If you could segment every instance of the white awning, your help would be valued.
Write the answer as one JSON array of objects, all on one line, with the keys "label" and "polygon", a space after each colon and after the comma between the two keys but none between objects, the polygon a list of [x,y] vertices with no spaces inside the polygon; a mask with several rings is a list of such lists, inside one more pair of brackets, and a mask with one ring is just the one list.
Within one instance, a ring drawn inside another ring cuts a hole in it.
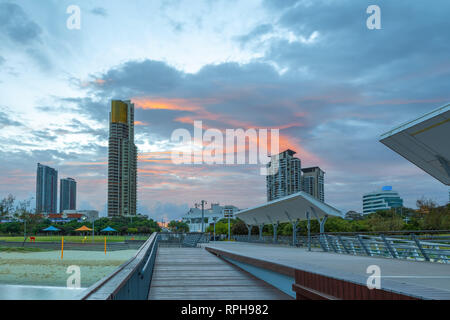
[{"label": "white awning", "polygon": [[261,205],[240,211],[235,215],[247,224],[252,225],[268,224],[286,222],[293,222],[297,220],[306,220],[308,211],[310,214],[310,218],[322,218],[325,216],[337,216],[342,217],[342,212],[304,192],[299,192]]},{"label": "white awning", "polygon": [[446,185],[450,185],[450,103],[424,115],[419,118],[406,123],[384,134],[380,138],[380,142],[399,154],[420,168]]}]

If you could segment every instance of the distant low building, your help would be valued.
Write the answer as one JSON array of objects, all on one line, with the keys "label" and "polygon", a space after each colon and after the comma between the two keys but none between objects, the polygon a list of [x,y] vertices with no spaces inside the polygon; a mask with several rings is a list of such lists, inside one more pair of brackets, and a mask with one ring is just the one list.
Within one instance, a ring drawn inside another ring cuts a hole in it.
[{"label": "distant low building", "polygon": [[393,191],[391,186],[384,186],[381,191],[376,191],[368,193],[363,195],[363,214],[368,214],[373,213],[380,210],[388,210],[392,208],[399,208],[403,207],[403,200],[396,191]]},{"label": "distant low building", "polygon": [[359,220],[363,219],[363,217],[361,213],[354,211],[348,211],[345,215],[344,219],[347,220]]},{"label": "distant low building", "polygon": [[64,210],[64,212],[59,214],[46,214],[42,216],[47,219],[48,219],[53,223],[65,223],[73,221],[77,221],[80,222],[84,221],[83,217],[86,217],[87,221],[92,221],[93,217],[96,221],[99,217],[99,212],[95,210]]},{"label": "distant low building", "polygon": [[99,212],[96,210],[64,210],[63,215],[65,217],[71,219],[81,219],[84,217],[85,217],[89,220],[95,219],[95,220],[99,219]]},{"label": "distant low building", "polygon": [[[229,216],[232,218],[234,217],[235,213],[239,211],[237,207],[230,205],[221,206],[217,203],[212,203],[210,209],[204,209],[204,229],[218,221]],[[202,212],[201,208],[192,208],[182,217],[182,221],[188,224],[190,232],[201,232],[202,224]]]}]

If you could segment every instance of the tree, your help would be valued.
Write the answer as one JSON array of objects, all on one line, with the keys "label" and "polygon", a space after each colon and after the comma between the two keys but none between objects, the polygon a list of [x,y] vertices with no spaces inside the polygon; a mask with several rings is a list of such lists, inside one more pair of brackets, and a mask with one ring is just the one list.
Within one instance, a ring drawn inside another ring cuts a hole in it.
[{"label": "tree", "polygon": [[246,225],[242,220],[238,219],[237,220],[231,227],[231,233],[234,235],[243,235],[248,234],[248,230]]},{"label": "tree", "polygon": [[368,219],[368,223],[370,227],[371,231],[394,231],[403,230],[405,223],[403,219],[401,214],[396,211],[396,207],[388,210],[380,210],[376,212],[369,215]]},{"label": "tree", "polygon": [[173,232],[189,232],[189,227],[187,223],[180,221],[171,220],[168,225],[169,229]]},{"label": "tree", "polygon": [[127,228],[127,232],[131,234],[136,234],[138,231],[138,229],[136,228]]},{"label": "tree", "polygon": [[9,195],[0,201],[0,216],[7,216],[13,213],[15,198],[12,194],[9,194]]},{"label": "tree", "polygon": [[429,199],[422,198],[416,201],[416,206],[417,206],[420,213],[428,213],[432,210],[437,207],[437,205],[433,200]]}]

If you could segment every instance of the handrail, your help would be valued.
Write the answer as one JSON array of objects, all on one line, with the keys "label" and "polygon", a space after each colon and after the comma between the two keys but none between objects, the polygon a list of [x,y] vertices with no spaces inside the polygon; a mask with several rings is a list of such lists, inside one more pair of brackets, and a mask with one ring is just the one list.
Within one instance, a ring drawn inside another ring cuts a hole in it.
[{"label": "handrail", "polygon": [[[388,257],[396,259],[402,259],[440,263],[450,263],[450,236],[428,237],[421,237],[415,233],[411,233],[402,237],[398,236],[387,236],[383,233],[369,235],[360,233],[343,235],[327,233],[322,235],[318,234],[311,237],[311,245],[316,248],[320,248],[326,252],[332,252],[342,254],[364,255],[373,257],[377,256]],[[275,243],[273,237],[242,236],[236,235],[232,237],[238,241],[261,243]],[[306,247],[308,244],[308,238],[304,236],[296,236],[294,245]],[[293,245],[293,237],[281,236],[277,240],[277,244],[283,244]]]},{"label": "handrail", "polygon": [[[118,295],[122,299],[146,299],[150,288],[151,274],[153,271],[153,266],[148,270],[148,262],[156,256],[158,235],[155,231],[149,238],[140,248],[134,256],[126,262],[118,267],[114,272],[95,283],[82,293],[81,300],[105,300],[116,299]],[[133,287],[137,285],[140,290],[129,290],[133,281]],[[145,279],[147,281],[138,281]]]}]

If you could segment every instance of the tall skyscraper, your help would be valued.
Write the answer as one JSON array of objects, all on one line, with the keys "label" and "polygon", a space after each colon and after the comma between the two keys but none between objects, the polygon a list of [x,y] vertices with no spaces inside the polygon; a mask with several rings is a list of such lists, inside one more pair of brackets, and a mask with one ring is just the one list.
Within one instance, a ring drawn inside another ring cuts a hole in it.
[{"label": "tall skyscraper", "polygon": [[319,200],[324,202],[324,176],[325,172],[318,167],[311,167],[302,169],[302,191],[308,193]]},{"label": "tall skyscraper", "polygon": [[301,160],[293,156],[296,152],[289,149],[279,154],[271,156],[271,161],[267,164],[268,174],[266,177],[267,197],[267,201],[270,201],[301,191]]},{"label": "tall skyscraper", "polygon": [[60,179],[60,213],[63,213],[64,210],[76,210],[76,182],[74,179],[70,178]]},{"label": "tall skyscraper", "polygon": [[37,165],[36,192],[36,213],[57,213],[57,188],[58,174],[57,170],[39,163]]},{"label": "tall skyscraper", "polygon": [[134,143],[134,105],[131,101],[111,100],[109,145],[108,152],[108,216],[129,216],[136,215],[137,185],[137,148]]}]

